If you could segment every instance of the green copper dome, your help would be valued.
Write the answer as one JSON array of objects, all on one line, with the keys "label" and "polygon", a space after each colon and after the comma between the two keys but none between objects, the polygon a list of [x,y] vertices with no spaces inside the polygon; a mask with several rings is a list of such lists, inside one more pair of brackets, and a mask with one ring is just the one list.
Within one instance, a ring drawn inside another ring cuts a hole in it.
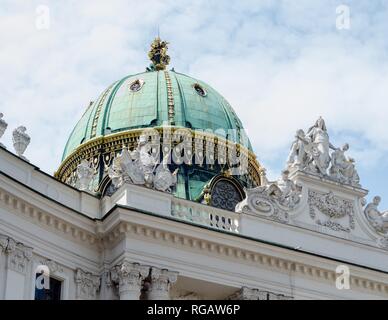
[{"label": "green copper dome", "polygon": [[[67,158],[76,148],[92,139],[114,133],[135,129],[168,125],[204,130],[211,130],[215,133],[235,142],[242,143],[241,135],[243,134],[241,122],[238,118],[228,102],[216,91],[204,82],[174,71],[149,71],[142,73],[128,76],[110,85],[86,111],[75,127],[68,140],[63,155],[63,160]],[[244,144],[251,150],[251,145],[246,137]],[[235,129],[233,135],[228,134],[229,129]],[[226,136],[222,133],[215,131],[220,129],[226,132]]]}]

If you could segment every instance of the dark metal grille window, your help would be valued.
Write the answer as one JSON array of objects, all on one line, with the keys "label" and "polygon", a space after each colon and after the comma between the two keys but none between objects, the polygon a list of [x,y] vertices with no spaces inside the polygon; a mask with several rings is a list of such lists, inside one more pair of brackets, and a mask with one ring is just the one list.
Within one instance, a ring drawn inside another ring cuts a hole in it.
[{"label": "dark metal grille window", "polygon": [[[61,299],[61,295],[62,281],[58,280],[54,278],[50,277],[49,280],[49,289],[44,289],[46,288],[39,289],[35,286],[35,300],[59,300]],[[36,274],[36,278],[40,276],[40,274]]]},{"label": "dark metal grille window", "polygon": [[242,200],[242,196],[237,188],[234,184],[230,182],[225,180],[221,180],[216,183],[212,190],[211,197],[211,205],[215,207],[231,211],[235,211],[235,206]]}]

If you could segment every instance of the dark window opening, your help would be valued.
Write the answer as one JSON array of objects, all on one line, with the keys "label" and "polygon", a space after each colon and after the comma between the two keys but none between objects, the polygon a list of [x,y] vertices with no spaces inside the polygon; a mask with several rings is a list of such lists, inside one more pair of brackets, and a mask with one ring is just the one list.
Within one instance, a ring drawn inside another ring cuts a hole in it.
[{"label": "dark window opening", "polygon": [[[37,284],[35,287],[35,300],[61,300],[62,281],[56,279],[51,277],[49,277],[49,286],[46,290],[43,286],[43,288],[39,290]],[[41,274],[37,273],[36,276],[36,282],[39,281],[38,277],[41,277]]]}]

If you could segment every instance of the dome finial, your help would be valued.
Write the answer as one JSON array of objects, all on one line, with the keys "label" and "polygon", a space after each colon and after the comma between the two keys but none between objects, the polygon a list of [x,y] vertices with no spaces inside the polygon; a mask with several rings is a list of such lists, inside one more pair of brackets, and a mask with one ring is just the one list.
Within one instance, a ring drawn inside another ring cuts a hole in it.
[{"label": "dome finial", "polygon": [[152,62],[151,67],[146,69],[150,71],[156,70],[157,71],[161,70],[165,70],[170,61],[170,58],[168,54],[167,56],[168,42],[164,41],[161,40],[159,36],[154,39],[154,40],[151,44],[151,48],[148,54],[148,56]]}]

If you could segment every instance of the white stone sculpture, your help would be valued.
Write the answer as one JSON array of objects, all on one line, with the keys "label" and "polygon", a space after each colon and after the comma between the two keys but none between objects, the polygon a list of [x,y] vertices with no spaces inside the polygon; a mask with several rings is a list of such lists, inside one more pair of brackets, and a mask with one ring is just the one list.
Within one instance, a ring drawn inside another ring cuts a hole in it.
[{"label": "white stone sculpture", "polygon": [[277,182],[273,182],[266,185],[250,189],[245,189],[246,197],[244,200],[236,205],[236,212],[252,213],[268,217],[268,218],[282,222],[288,222],[288,211],[293,210],[300,202],[302,187],[289,179],[289,171],[285,169]]},{"label": "white stone sculpture", "polygon": [[26,129],[24,126],[20,126],[14,130],[13,133],[13,142],[14,148],[18,156],[23,159],[27,161],[29,161],[23,155],[26,149],[29,144],[31,139],[30,138],[26,133]]},{"label": "white stone sculpture", "polygon": [[[2,119],[3,117],[3,113],[0,113],[0,139],[1,139],[5,132],[8,126],[8,124]],[[0,141],[0,147],[6,148],[5,147]]]},{"label": "white stone sculpture", "polygon": [[373,227],[375,230],[388,236],[388,211],[381,212],[377,209],[381,201],[381,197],[377,196],[375,196],[372,201],[372,202],[367,205],[364,210],[365,215],[370,223]]},{"label": "white stone sculpture", "polygon": [[327,131],[324,119],[321,117],[319,117],[315,124],[309,129],[306,135],[312,142],[311,150],[309,150],[310,155],[310,159],[309,168],[323,175],[326,175],[326,171],[330,164],[330,157],[329,150],[330,148],[335,149],[335,147],[331,145]]},{"label": "white stone sculpture", "polygon": [[131,152],[124,146],[119,156],[114,158],[112,164],[108,169],[108,174],[112,181],[113,188],[117,189],[126,183],[141,185],[163,191],[171,192],[171,188],[177,184],[177,170],[172,174],[168,168],[168,161],[170,154],[166,154],[161,164],[156,161],[155,157],[151,155],[150,149],[144,136],[141,136],[139,140],[137,148]]},{"label": "white stone sculpture", "polygon": [[293,208],[299,203],[301,194],[301,186],[297,185],[293,181],[289,179],[289,171],[287,170],[283,170],[281,176],[276,183],[279,188],[281,192],[279,199],[279,203],[282,205],[287,207],[291,209]]},{"label": "white stone sculpture", "polygon": [[158,166],[155,172],[154,185],[155,189],[162,191],[172,192],[171,191],[171,187],[177,184],[177,175],[178,169],[176,169],[172,174],[170,171],[167,165],[170,154],[166,154],[166,155],[163,159],[162,163]]},{"label": "white stone sculpture", "polygon": [[290,167],[294,167],[298,169],[303,169],[303,166],[306,164],[307,160],[307,154],[306,150],[309,146],[311,143],[310,139],[307,137],[302,129],[298,129],[295,136],[295,140],[291,146],[291,150],[287,160],[287,165]]},{"label": "white stone sculpture", "polygon": [[77,172],[78,189],[84,191],[89,189],[90,188],[90,184],[93,179],[95,171],[94,169],[88,161],[84,159],[81,162],[77,167],[77,169],[76,174]]},{"label": "white stone sculpture", "polygon": [[356,186],[360,186],[359,183],[360,181],[359,176],[355,168],[354,161],[352,158],[348,158],[344,153],[349,150],[349,144],[346,143],[343,147],[335,150],[331,155],[331,166],[329,171],[330,177],[340,182]]},{"label": "white stone sculpture", "polygon": [[[292,145],[287,161],[287,168],[291,171],[298,170],[314,174],[337,181],[341,183],[348,184],[357,187],[361,187],[359,176],[355,167],[354,159],[348,157],[344,154],[349,148],[349,144],[345,144],[342,148],[335,148],[330,142],[325,122],[323,118],[319,117],[315,124],[306,133],[301,129],[297,130],[295,137],[296,138]],[[330,149],[334,150],[330,155]]]}]

